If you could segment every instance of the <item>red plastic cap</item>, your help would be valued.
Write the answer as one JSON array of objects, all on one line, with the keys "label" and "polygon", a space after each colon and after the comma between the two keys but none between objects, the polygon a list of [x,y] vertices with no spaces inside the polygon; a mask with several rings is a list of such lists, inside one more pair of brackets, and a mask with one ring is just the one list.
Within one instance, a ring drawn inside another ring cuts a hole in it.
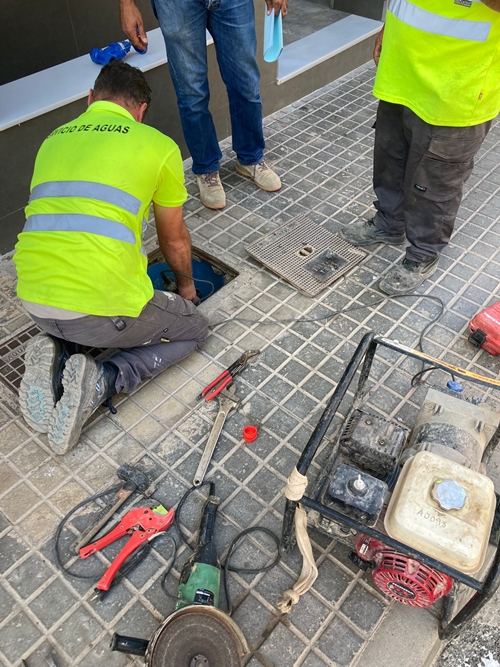
[{"label": "red plastic cap", "polygon": [[249,443],[255,441],[257,437],[258,433],[258,429],[254,426],[247,426],[243,428],[243,437],[245,441]]}]

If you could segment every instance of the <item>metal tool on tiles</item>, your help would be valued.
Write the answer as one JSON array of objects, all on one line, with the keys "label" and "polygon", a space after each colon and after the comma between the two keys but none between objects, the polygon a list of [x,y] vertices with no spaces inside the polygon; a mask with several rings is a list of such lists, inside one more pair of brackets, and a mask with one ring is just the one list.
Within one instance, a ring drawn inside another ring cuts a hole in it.
[{"label": "metal tool on tiles", "polygon": [[248,350],[218,376],[215,380],[205,387],[196,400],[204,399],[207,402],[219,395],[223,390],[231,384],[235,376],[241,372],[245,368],[252,358],[254,358],[260,354],[260,350]]},{"label": "metal tool on tiles", "polygon": [[95,590],[97,600],[102,598],[102,593],[108,591],[123,565],[139,550],[169,528],[173,524],[175,514],[174,509],[168,510],[160,504],[152,508],[142,507],[133,509],[123,516],[116,527],[97,541],[86,546],[80,550],[80,558],[85,559],[109,545],[127,535],[130,537],[97,584]]},{"label": "metal tool on tiles", "polygon": [[230,412],[239,408],[241,401],[236,395],[234,385],[224,388],[218,396],[219,402],[219,410],[205,447],[203,454],[195,474],[193,481],[193,486],[200,486],[202,483],[226,419]]},{"label": "metal tool on tiles", "polygon": [[138,492],[148,496],[147,491],[151,481],[145,473],[136,467],[125,463],[120,466],[117,471],[117,476],[124,484],[95,518],[80,537],[73,543],[73,548],[76,554],[80,554],[80,549],[90,543],[93,538],[134,492]]},{"label": "metal tool on tiles", "polygon": [[185,563],[181,572],[175,610],[159,627],[150,640],[114,634],[111,643],[111,650],[137,655],[143,655],[147,667],[230,667],[242,667],[242,658],[250,652],[241,630],[228,615],[218,608],[221,579],[221,567],[214,542],[214,532],[218,507],[221,501],[215,494],[215,484],[210,482],[210,492],[204,506],[200,523],[197,542],[192,555]]}]

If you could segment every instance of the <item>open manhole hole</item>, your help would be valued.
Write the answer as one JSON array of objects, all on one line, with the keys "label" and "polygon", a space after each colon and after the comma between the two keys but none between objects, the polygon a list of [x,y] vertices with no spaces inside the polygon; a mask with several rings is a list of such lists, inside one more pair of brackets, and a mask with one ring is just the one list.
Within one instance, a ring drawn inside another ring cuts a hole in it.
[{"label": "open manhole hole", "polygon": [[[42,330],[33,322],[10,338],[0,344],[0,382],[12,392],[17,395],[24,371],[24,354],[27,342]],[[226,264],[197,248],[192,248],[193,263],[193,277],[206,281],[197,283],[200,299],[205,300],[237,276],[238,272]],[[159,249],[148,254],[148,273],[155,289],[176,292],[176,282]],[[106,355],[107,351],[100,348],[79,347],[95,358]]]},{"label": "open manhole hole", "polygon": [[[193,247],[192,252],[192,270],[198,297],[203,301],[207,299],[229,282],[238,276],[238,272],[231,267],[201,250]],[[177,283],[159,248],[148,255],[148,274],[155,289],[177,292]]]},{"label": "open manhole hole", "polygon": [[262,264],[297,288],[301,292],[312,298],[360,262],[366,254],[312,221],[302,214],[294,218],[272,232],[258,239],[246,247],[247,252]]}]

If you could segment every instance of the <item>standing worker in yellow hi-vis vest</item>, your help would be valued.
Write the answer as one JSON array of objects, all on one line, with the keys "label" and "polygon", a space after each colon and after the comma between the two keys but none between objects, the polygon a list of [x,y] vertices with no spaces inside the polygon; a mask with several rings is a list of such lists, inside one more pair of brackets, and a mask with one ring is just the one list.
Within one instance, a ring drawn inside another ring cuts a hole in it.
[{"label": "standing worker in yellow hi-vis vest", "polygon": [[[102,69],[89,96],[88,110],[76,119],[54,130],[42,144],[36,159],[25,228],[19,237],[14,258],[18,275],[18,294],[29,314],[44,332],[28,342],[25,358],[26,367],[19,394],[21,409],[27,423],[37,431],[46,432],[51,449],[59,455],[68,452],[78,441],[83,424],[97,408],[115,394],[132,392],[144,378],[155,376],[202,345],[208,333],[208,320],[194,307],[198,301],[192,277],[190,237],[183,220],[182,206],[187,197],[180,150],[170,138],[141,122],[151,100],[151,91],[141,71],[122,62],[113,62]],[[147,273],[147,258],[141,242],[152,201],[154,208],[157,234],[161,251],[177,278],[179,295],[154,290]],[[87,346],[121,349],[102,364],[83,352],[69,356],[66,341]]]},{"label": "standing worker in yellow hi-vis vest", "polygon": [[373,181],[377,212],[371,221],[357,221],[343,230],[342,236],[353,245],[365,246],[377,243],[396,245],[409,242],[405,259],[381,280],[380,289],[390,295],[411,293],[437,270],[439,255],[449,242],[463,194],[463,186],[472,172],[475,156],[500,109],[500,0],[389,0],[385,25],[376,42],[374,59],[378,67],[373,94],[380,99],[376,124]]}]

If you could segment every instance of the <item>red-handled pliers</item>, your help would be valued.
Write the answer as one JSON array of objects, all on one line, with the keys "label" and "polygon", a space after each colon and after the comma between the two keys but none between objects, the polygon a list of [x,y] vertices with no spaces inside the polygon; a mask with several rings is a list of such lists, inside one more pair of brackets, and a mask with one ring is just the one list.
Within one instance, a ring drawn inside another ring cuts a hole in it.
[{"label": "red-handled pliers", "polygon": [[86,558],[127,534],[132,535],[97,584],[96,590],[108,591],[119,570],[128,558],[145,543],[151,540],[159,533],[165,531],[172,525],[174,518],[174,509],[166,510],[161,504],[152,509],[146,508],[138,508],[130,511],[124,515],[117,526],[105,536],[95,542],[83,547],[79,552],[82,559]]},{"label": "red-handled pliers", "polygon": [[244,369],[250,359],[260,354],[260,350],[248,350],[239,358],[218,376],[215,380],[205,387],[201,393],[196,399],[200,401],[203,397],[207,402],[215,397],[225,388],[232,383],[234,377]]}]

